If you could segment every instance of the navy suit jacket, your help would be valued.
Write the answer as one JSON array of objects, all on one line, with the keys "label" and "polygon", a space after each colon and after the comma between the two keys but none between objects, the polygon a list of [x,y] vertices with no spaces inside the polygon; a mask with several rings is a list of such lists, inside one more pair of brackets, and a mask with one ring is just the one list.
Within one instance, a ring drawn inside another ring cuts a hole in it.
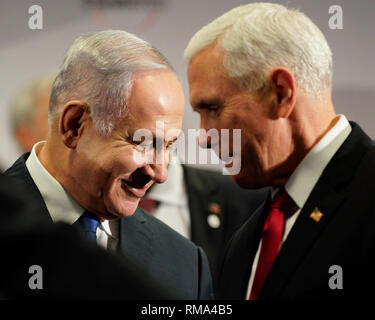
[{"label": "navy suit jacket", "polygon": [[[355,123],[351,123],[352,131],[326,167],[307,200],[279,253],[264,283],[259,299],[276,300],[366,298],[374,297],[373,289],[375,282],[375,175],[375,147],[372,141]],[[262,228],[267,214],[271,198],[270,196],[236,233],[227,247],[225,258],[220,271],[219,299],[245,299],[251,268],[261,237]],[[315,222],[310,215],[316,207],[324,214],[319,222]],[[342,280],[343,288],[339,289],[329,285],[330,281],[337,282],[333,277],[338,277]],[[331,266],[340,266],[342,273],[336,268]]]},{"label": "navy suit jacket", "polygon": [[[179,297],[185,299],[213,299],[211,276],[206,256],[202,249],[196,246],[190,241],[181,236],[165,224],[138,208],[132,216],[119,219],[119,253],[140,267],[150,278],[162,283],[164,287],[172,292],[178,292]],[[29,205],[36,209],[36,213],[43,221],[52,223],[51,217],[40,193],[29,173],[25,164],[30,153],[25,153],[4,174],[14,178],[17,184],[28,193]]]}]

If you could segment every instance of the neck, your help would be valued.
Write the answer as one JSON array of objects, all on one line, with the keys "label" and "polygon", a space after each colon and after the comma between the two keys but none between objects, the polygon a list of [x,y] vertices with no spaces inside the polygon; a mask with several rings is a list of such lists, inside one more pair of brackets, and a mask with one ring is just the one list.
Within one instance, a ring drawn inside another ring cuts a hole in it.
[{"label": "neck", "polygon": [[57,144],[53,137],[48,137],[48,138],[45,144],[43,144],[40,150],[37,150],[37,156],[39,160],[43,166],[60,184],[64,186],[63,176],[65,176],[63,173],[65,169],[66,165],[66,150],[61,146]]},{"label": "neck", "polygon": [[314,101],[303,101],[296,105],[295,110],[291,116],[286,122],[287,129],[283,132],[288,132],[289,137],[284,141],[290,141],[287,152],[286,161],[282,162],[275,172],[275,178],[276,177],[274,185],[283,185],[294,171],[302,160],[327,133],[328,131],[332,129],[339,119],[339,117],[335,112],[330,98],[320,102]]}]

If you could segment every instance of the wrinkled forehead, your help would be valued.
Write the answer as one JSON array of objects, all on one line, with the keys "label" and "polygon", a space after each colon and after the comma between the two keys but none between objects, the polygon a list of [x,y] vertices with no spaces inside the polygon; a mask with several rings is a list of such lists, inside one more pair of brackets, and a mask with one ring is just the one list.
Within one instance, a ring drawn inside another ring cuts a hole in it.
[{"label": "wrinkled forehead", "polygon": [[193,57],[189,63],[188,70],[189,92],[189,97],[190,103],[193,108],[202,104],[211,104],[220,99],[225,99],[226,93],[232,93],[240,89],[228,76],[222,62],[223,54],[214,48],[209,48],[202,51]]},{"label": "wrinkled forehead", "polygon": [[[225,69],[223,63],[224,53],[218,45],[212,45],[205,48],[196,54],[192,57],[188,64],[188,78],[190,82],[194,82],[198,80],[202,76],[223,76],[226,74]],[[202,70],[206,71],[203,74]]]},{"label": "wrinkled forehead", "polygon": [[138,77],[133,88],[132,93],[127,104],[127,113],[122,125],[123,130],[128,131],[130,135],[139,130],[144,130],[151,133],[153,137],[165,136],[168,131],[174,130],[178,136],[181,129],[185,101],[182,89],[175,75],[171,72],[162,72],[162,74],[146,74],[142,77]]},{"label": "wrinkled forehead", "polygon": [[128,106],[131,112],[136,113],[168,115],[173,113],[182,114],[184,106],[184,96],[182,88],[176,76],[173,71],[165,69],[161,70],[154,70],[138,73],[133,82],[133,86],[128,101]]}]

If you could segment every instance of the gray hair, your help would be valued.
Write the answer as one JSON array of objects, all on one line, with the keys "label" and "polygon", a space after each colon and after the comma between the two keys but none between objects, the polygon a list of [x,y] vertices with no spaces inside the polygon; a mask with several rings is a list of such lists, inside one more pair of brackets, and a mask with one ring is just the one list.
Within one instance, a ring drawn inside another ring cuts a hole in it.
[{"label": "gray hair", "polygon": [[318,97],[323,89],[331,85],[332,77],[332,53],[324,36],[318,28],[306,15],[295,9],[289,9],[281,5],[266,3],[252,3],[235,8],[219,17],[201,29],[193,36],[184,52],[185,59],[189,60],[203,49],[215,43],[224,51],[223,64],[228,76],[241,86],[249,90],[255,90],[265,86],[269,72],[275,67],[282,66],[291,70],[300,88],[307,94],[314,97]]},{"label": "gray hair", "polygon": [[43,94],[47,94],[51,88],[55,78],[55,74],[47,74],[38,77],[30,81],[18,90],[10,104],[10,115],[11,123],[13,130],[19,127],[20,125],[33,123],[35,121],[36,107],[38,97]]},{"label": "gray hair", "polygon": [[158,50],[148,43],[132,34],[119,30],[109,30],[100,32],[83,35],[76,39],[66,54],[63,63],[55,80],[51,94],[49,110],[49,123],[52,124],[59,114],[59,108],[70,100],[81,100],[89,106],[92,119],[97,132],[103,135],[110,135],[118,120],[125,116],[127,100],[131,92],[134,75],[137,71],[159,69],[173,69],[166,59]]}]

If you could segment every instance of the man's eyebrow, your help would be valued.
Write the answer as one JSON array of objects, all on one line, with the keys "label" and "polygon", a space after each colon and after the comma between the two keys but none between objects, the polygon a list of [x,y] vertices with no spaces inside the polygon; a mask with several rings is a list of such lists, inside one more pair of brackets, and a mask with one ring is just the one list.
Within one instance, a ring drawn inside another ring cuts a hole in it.
[{"label": "man's eyebrow", "polygon": [[178,139],[178,136],[174,136],[176,137],[172,137],[174,138],[170,140],[166,140],[164,137],[164,141],[162,138],[158,137],[154,137],[153,140],[153,145],[156,146],[156,141],[158,140],[162,144],[166,143],[167,145],[171,145],[175,143]]},{"label": "man's eyebrow", "polygon": [[191,103],[192,108],[195,109],[205,109],[211,106],[216,105],[220,105],[220,102],[218,100],[214,99],[202,99],[196,102]]},{"label": "man's eyebrow", "polygon": [[178,140],[178,136],[175,136],[174,138],[166,142],[169,144],[173,144]]},{"label": "man's eyebrow", "polygon": [[[165,140],[165,136],[164,139],[155,135],[157,134],[153,133],[152,132],[152,136],[148,137],[152,139],[147,139],[147,137],[143,136],[141,137],[143,138],[139,141],[138,142],[142,143],[146,143],[146,142],[151,144],[152,142],[152,146],[155,147],[158,140],[163,146],[164,143],[171,144],[175,143],[178,139],[179,136],[172,137],[174,138],[170,140],[169,141]],[[131,139],[133,142],[134,140],[134,135],[128,138]]]}]

